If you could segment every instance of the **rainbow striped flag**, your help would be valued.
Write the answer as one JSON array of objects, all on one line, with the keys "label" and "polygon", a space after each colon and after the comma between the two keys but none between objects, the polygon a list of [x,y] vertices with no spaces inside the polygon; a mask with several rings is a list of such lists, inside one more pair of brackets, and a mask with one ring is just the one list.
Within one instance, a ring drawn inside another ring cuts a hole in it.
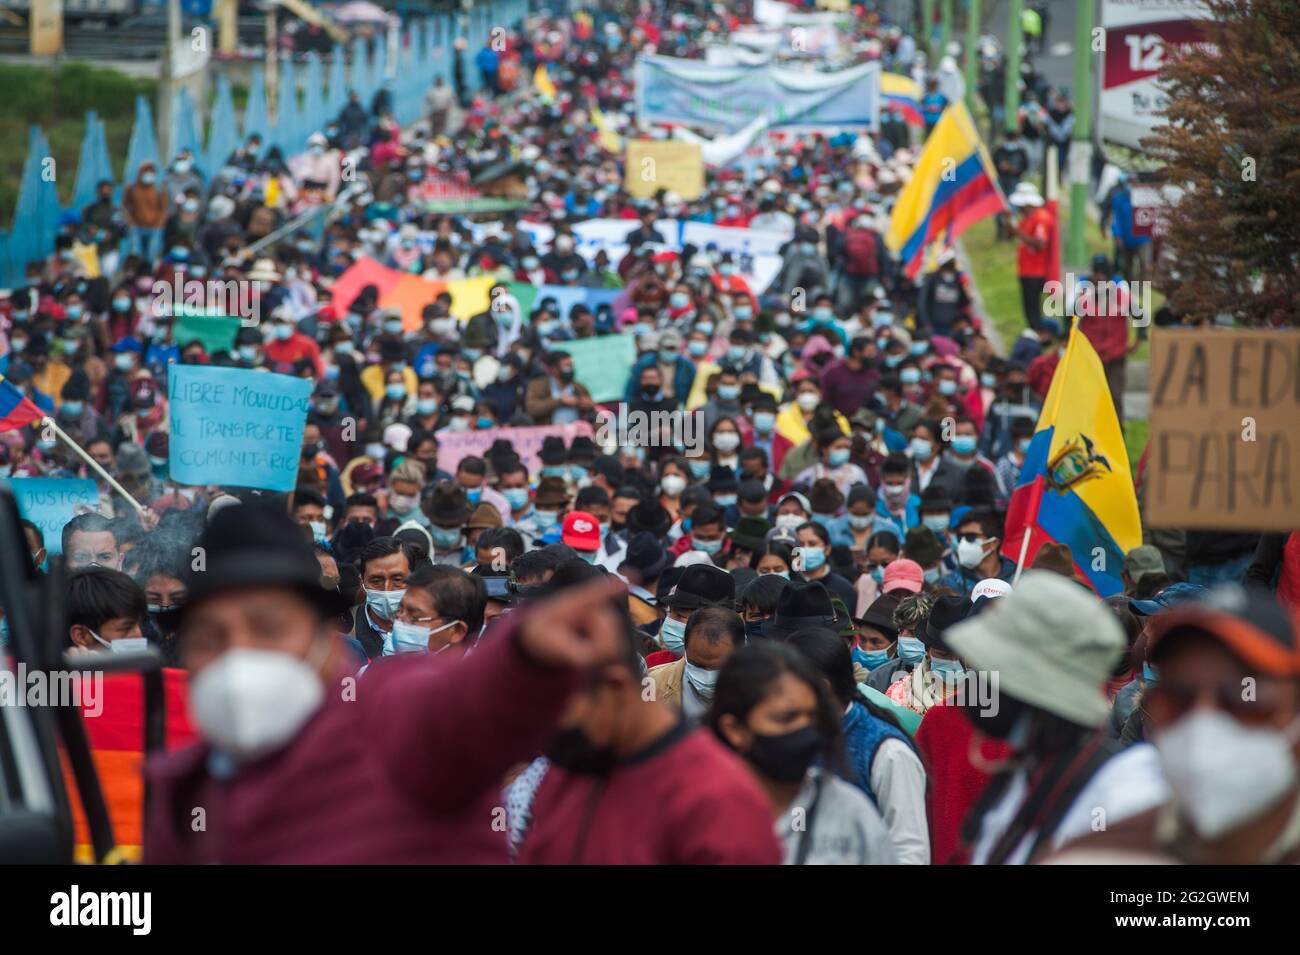
[{"label": "rainbow striped flag", "polygon": [[15,430],[43,418],[45,414],[41,409],[14,386],[11,382],[0,376],[0,432]]},{"label": "rainbow striped flag", "polygon": [[925,143],[911,179],[904,188],[893,209],[886,238],[887,245],[900,259],[908,276],[914,279],[920,273],[928,247],[937,242],[950,247],[958,236],[976,221],[1007,209],[1006,200],[997,184],[994,167],[965,104],[956,103],[946,108]]},{"label": "rainbow striped flag", "polygon": [[905,75],[885,72],[880,76],[880,91],[885,107],[899,110],[907,124],[919,128],[924,128],[924,120],[921,110],[922,88],[916,81]]},{"label": "rainbow striped flag", "polygon": [[1142,543],[1140,517],[1124,440],[1101,362],[1092,345],[1075,325],[1056,370],[1009,503],[1002,553],[1014,560],[1032,560],[1044,543],[1062,543],[1068,545],[1077,570],[1103,598],[1124,590],[1120,575],[1125,554]]}]

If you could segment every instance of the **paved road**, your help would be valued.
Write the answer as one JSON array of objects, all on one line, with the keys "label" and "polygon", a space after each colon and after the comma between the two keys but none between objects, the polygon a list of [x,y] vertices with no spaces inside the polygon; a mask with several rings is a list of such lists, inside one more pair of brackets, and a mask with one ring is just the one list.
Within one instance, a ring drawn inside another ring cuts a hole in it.
[{"label": "paved road", "polygon": [[[1034,57],[1034,62],[1050,85],[1073,87],[1074,55],[1073,45],[1076,11],[1076,0],[1051,0],[1043,53]],[[987,0],[984,4],[984,32],[994,35],[1005,50],[1008,36],[1008,13],[1009,3],[1005,0]]]}]

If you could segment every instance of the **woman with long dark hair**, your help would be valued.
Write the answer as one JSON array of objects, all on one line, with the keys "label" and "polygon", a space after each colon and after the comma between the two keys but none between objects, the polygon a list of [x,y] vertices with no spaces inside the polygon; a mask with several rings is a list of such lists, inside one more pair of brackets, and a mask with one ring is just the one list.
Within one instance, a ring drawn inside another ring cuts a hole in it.
[{"label": "woman with long dark hair", "polygon": [[720,672],[707,722],[719,739],[744,758],[771,802],[778,837],[782,840],[785,864],[888,864],[896,861],[886,823],[867,798],[853,786],[815,764],[835,761],[839,739],[839,718],[834,703],[819,673],[809,660],[788,645],[766,640],[751,643],[735,652]]},{"label": "woman with long dark hair", "polygon": [[795,634],[787,643],[802,653],[816,666],[842,714],[839,722],[846,749],[847,778],[869,797],[885,819],[900,863],[928,864],[931,859],[925,802],[926,770],[909,736],[891,713],[873,703],[860,691],[855,680],[851,653],[842,638],[828,630],[812,629]]}]

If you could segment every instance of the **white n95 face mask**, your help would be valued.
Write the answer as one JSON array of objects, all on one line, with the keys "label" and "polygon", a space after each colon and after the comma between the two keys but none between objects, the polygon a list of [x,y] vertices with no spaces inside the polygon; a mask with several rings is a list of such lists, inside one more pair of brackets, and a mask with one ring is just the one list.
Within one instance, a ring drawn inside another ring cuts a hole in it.
[{"label": "white n95 face mask", "polygon": [[324,685],[315,670],[305,661],[285,652],[248,648],[234,648],[225,652],[196,676],[191,685],[190,696],[191,712],[202,736],[215,747],[238,761],[252,760],[275,751],[287,743],[319,708],[324,700]]},{"label": "white n95 face mask", "polygon": [[1205,839],[1215,839],[1252,820],[1277,803],[1295,783],[1298,771],[1291,749],[1300,719],[1287,729],[1248,726],[1219,710],[1197,709],[1152,736],[1167,779],[1181,809],[1196,832]]}]

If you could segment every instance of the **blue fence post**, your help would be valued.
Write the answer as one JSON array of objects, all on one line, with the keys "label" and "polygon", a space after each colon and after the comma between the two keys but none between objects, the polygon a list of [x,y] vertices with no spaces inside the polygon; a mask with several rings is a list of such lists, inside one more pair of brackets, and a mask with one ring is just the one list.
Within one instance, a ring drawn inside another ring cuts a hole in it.
[{"label": "blue fence post", "polygon": [[312,52],[307,55],[303,107],[301,115],[300,135],[305,137],[322,130],[327,121],[322,66],[318,53]]},{"label": "blue fence post", "polygon": [[188,88],[182,86],[175,97],[176,105],[173,112],[177,125],[172,145],[177,152],[187,148],[191,153],[194,164],[206,179],[212,174],[205,167],[205,158],[202,148],[202,142],[198,126],[198,111]]},{"label": "blue fence post", "polygon": [[140,164],[146,161],[152,162],[156,168],[160,168],[157,143],[151,108],[146,97],[137,96],[135,106],[135,117],[129,142],[126,164],[122,177],[122,183],[129,183],[135,180]]},{"label": "blue fence post", "polygon": [[297,94],[296,67],[291,58],[285,57],[279,65],[279,88],[277,98],[276,123],[276,141],[286,157],[300,151],[299,114]]},{"label": "blue fence post", "polygon": [[332,49],[329,76],[328,94],[326,99],[327,119],[337,116],[347,102],[346,47],[337,43]]},{"label": "blue fence post", "polygon": [[251,71],[249,85],[249,94],[245,108],[243,135],[245,139],[255,132],[262,135],[264,143],[267,142],[268,124],[264,71],[261,65],[255,65]]},{"label": "blue fence post", "polygon": [[237,116],[235,112],[230,82],[228,76],[222,75],[217,78],[216,95],[209,119],[209,130],[207,142],[207,173],[209,177],[215,175],[222,167],[227,159],[239,144],[240,136]]},{"label": "blue fence post", "polygon": [[94,201],[98,181],[114,179],[102,124],[94,110],[86,112],[86,128],[80,151],[73,196],[73,207],[78,211]]}]

